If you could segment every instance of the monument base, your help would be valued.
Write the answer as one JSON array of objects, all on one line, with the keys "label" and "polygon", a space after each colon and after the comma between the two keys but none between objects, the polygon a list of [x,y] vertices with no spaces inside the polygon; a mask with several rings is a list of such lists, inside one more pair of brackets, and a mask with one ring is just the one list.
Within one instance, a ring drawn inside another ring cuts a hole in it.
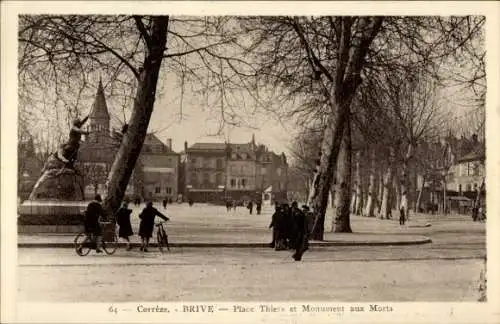
[{"label": "monument base", "polygon": [[28,200],[19,205],[18,216],[18,233],[75,233],[81,231],[83,227],[84,214],[87,204],[85,201],[46,201]]}]

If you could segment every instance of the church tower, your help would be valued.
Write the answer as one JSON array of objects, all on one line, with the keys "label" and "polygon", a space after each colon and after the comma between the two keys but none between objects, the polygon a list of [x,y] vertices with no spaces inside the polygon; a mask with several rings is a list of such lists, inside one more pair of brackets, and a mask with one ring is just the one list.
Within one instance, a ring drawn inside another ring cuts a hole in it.
[{"label": "church tower", "polygon": [[91,111],[89,117],[89,124],[88,129],[90,133],[88,137],[90,142],[98,142],[100,138],[109,137],[110,131],[110,118],[106,102],[102,82],[100,78],[97,91]]}]

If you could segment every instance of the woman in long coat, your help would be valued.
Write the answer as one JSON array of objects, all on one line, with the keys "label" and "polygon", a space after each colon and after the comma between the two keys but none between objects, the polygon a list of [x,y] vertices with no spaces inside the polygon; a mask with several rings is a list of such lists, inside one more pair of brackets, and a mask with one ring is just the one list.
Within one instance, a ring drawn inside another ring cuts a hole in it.
[{"label": "woman in long coat", "polygon": [[127,251],[131,251],[131,246],[129,238],[129,236],[133,235],[133,232],[131,224],[130,217],[132,210],[128,208],[128,202],[124,201],[122,205],[117,212],[117,223],[119,226],[119,237],[123,238],[127,243]]},{"label": "woman in long coat", "polygon": [[157,216],[161,218],[166,221],[170,219],[157,210],[157,209],[153,207],[153,202],[148,202],[146,206],[143,210],[139,215],[140,220],[141,218],[139,229],[139,233],[138,233],[141,238],[141,251],[147,252],[148,245],[154,229],[154,225],[155,217]]}]

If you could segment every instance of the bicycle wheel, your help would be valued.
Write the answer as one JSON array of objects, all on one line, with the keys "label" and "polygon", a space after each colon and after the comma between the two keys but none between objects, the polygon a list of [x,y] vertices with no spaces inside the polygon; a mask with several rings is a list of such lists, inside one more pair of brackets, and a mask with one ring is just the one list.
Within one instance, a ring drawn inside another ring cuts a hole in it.
[{"label": "bicycle wheel", "polygon": [[163,237],[160,231],[158,231],[157,234],[157,241],[158,247],[161,253],[163,253],[163,243],[164,245]]},{"label": "bicycle wheel", "polygon": [[103,239],[102,246],[102,247],[106,254],[111,255],[116,251],[118,243],[118,240],[116,236],[115,235],[114,240],[110,241],[104,241]]},{"label": "bicycle wheel", "polygon": [[91,248],[91,244],[88,240],[88,238],[85,233],[82,232],[77,235],[74,240],[74,244],[76,253],[81,256],[85,256],[90,253]]}]

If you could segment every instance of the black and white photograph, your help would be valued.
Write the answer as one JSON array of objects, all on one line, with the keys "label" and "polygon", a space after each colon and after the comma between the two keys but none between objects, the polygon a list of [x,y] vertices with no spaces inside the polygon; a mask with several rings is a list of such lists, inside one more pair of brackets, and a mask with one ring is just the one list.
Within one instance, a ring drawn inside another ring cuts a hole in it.
[{"label": "black and white photograph", "polygon": [[[433,12],[431,3],[393,7],[373,4],[374,11],[360,9],[366,2],[351,2],[359,8],[335,8],[335,2],[319,2],[314,12],[289,2],[214,2],[202,11],[200,2],[160,2],[143,4],[123,1],[82,4],[61,1],[59,5],[6,0],[2,21],[2,98],[9,94],[9,106],[2,102],[2,290],[10,288],[9,300],[1,302],[16,311],[1,322],[78,321],[155,321],[172,323],[239,322],[301,323],[306,322],[396,322],[405,318],[431,322],[495,323],[500,320],[498,299],[491,290],[498,278],[498,208],[494,206],[498,189],[498,84],[498,30],[499,7],[497,2],[465,3],[460,11],[458,2],[438,3],[450,12]],[[41,306],[62,304],[77,306],[83,317],[47,315]],[[429,303],[432,310],[419,309],[411,304]]]}]

